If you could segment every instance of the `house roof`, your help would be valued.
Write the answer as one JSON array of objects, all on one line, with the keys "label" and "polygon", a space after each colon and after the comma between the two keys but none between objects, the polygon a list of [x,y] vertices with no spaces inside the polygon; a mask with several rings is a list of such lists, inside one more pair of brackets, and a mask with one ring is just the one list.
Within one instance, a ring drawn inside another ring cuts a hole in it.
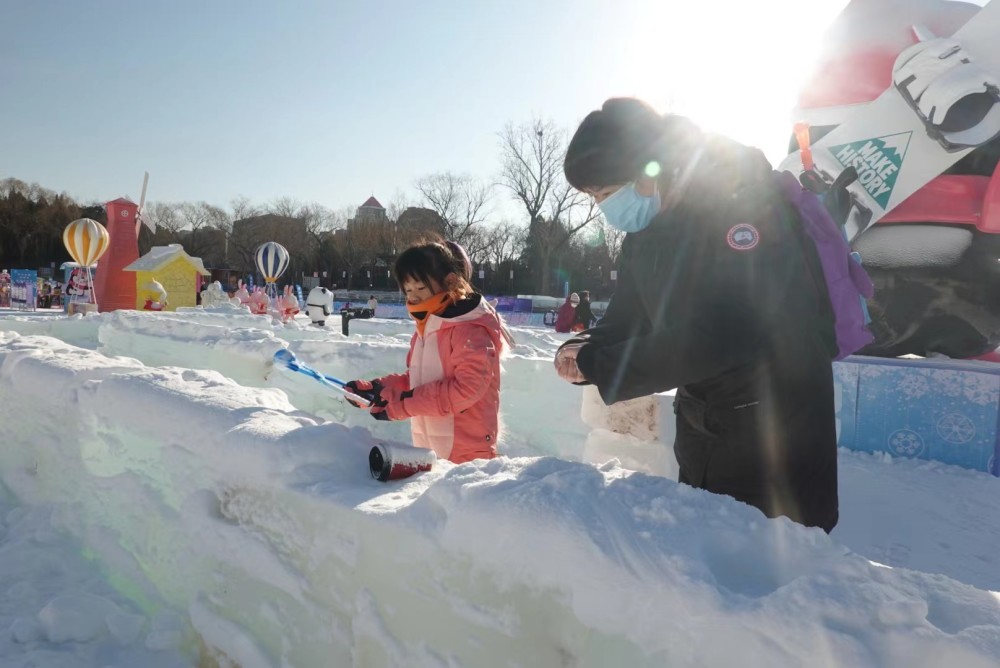
[{"label": "house roof", "polygon": [[105,204],[125,204],[136,205],[136,203],[131,200],[127,197],[121,197],[114,200],[108,202]]},{"label": "house roof", "polygon": [[361,206],[362,208],[367,207],[372,207],[381,209],[385,209],[374,196],[370,196]]},{"label": "house roof", "polygon": [[153,246],[148,253],[122,269],[126,271],[156,271],[179,256],[182,256],[203,275],[211,275],[205,268],[202,259],[189,256],[180,244],[171,244],[167,246]]}]

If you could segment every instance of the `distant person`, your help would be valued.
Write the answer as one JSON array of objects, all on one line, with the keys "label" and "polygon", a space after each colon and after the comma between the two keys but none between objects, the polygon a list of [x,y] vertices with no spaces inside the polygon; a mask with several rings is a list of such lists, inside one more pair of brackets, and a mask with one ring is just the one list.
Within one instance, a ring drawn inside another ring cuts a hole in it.
[{"label": "distant person", "polygon": [[456,242],[421,242],[407,249],[396,260],[393,273],[406,297],[406,308],[416,324],[404,373],[394,374],[371,380],[354,380],[346,384],[353,392],[372,395],[375,401],[369,412],[378,420],[410,420],[414,446],[433,449],[439,457],[458,463],[496,456],[499,431],[500,380],[500,356],[512,340],[501,319],[490,303],[470,285],[471,265],[465,252]]},{"label": "distant person", "polygon": [[572,331],[582,331],[589,328],[595,319],[591,309],[590,292],[585,290],[579,292],[579,303],[575,310],[574,321],[572,327]]},{"label": "distant person", "polygon": [[563,170],[570,185],[594,198],[609,225],[626,233],[621,251],[618,287],[600,324],[563,345],[556,355],[556,371],[568,382],[594,384],[607,404],[677,388],[675,450],[681,482],[754,505],[769,517],[782,516],[830,532],[838,522],[837,444],[831,359],[839,352],[827,286],[813,279],[820,260],[798,214],[779,189],[770,165],[760,151],[701,131],[683,117],[659,114],[638,99],[612,99],[583,119],[567,149]]},{"label": "distant person", "polygon": [[370,295],[370,297],[367,303],[367,309],[371,312],[370,316],[374,317],[375,311],[378,305],[378,302],[374,295]]},{"label": "distant person", "polygon": [[575,310],[580,302],[580,298],[578,294],[574,292],[569,295],[563,305],[561,305],[557,311],[555,323],[555,331],[561,333],[569,333],[575,321]]}]

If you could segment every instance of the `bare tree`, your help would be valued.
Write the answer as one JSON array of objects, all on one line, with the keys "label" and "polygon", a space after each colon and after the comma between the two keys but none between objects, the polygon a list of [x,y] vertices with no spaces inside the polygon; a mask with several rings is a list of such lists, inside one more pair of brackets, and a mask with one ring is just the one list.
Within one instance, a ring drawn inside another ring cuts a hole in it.
[{"label": "bare tree", "polygon": [[181,238],[187,251],[190,255],[203,258],[208,266],[221,266],[225,264],[227,247],[227,229],[231,221],[227,212],[221,208],[203,201],[196,203],[183,203],[177,207],[177,217],[181,224]]},{"label": "bare tree", "polygon": [[508,123],[500,134],[501,156],[501,183],[511,190],[514,198],[522,203],[528,215],[530,225],[535,223],[541,215],[550,191],[559,178],[564,150],[562,135],[551,122],[536,119],[528,123],[517,125]]},{"label": "bare tree", "polygon": [[484,264],[489,262],[489,247],[491,239],[491,231],[483,226],[477,226],[469,229],[461,243],[474,265]]},{"label": "bare tree", "polygon": [[[334,235],[333,243],[346,268],[348,289],[353,288],[354,273],[362,268],[369,272],[386,271],[393,259],[391,251],[394,226],[390,221],[356,221],[347,225],[345,229]],[[374,280],[378,276],[373,273],[370,277]]]},{"label": "bare tree", "polygon": [[398,188],[386,208],[386,214],[389,220],[394,222],[398,220],[399,216],[410,206],[405,193]]},{"label": "bare tree", "polygon": [[608,255],[613,262],[617,263],[620,256],[622,244],[626,234],[625,232],[609,225],[602,217],[601,222],[605,244]]},{"label": "bare tree", "polygon": [[336,238],[337,233],[343,234],[348,215],[346,211],[335,212],[324,206],[314,203],[306,206],[305,210],[306,232],[309,237],[312,265],[306,269],[326,273],[323,278],[334,279],[338,267],[344,264]]},{"label": "bare tree", "polygon": [[386,207],[386,215],[390,226],[382,234],[386,254],[390,263],[394,260],[394,257],[404,250],[411,235],[401,228],[398,224],[402,215],[410,206],[407,196],[401,189],[397,189]]},{"label": "bare tree", "polygon": [[363,263],[371,273],[370,279],[373,284],[380,282],[384,278],[388,279],[389,271],[395,260],[396,255],[395,246],[395,225],[390,221],[383,222],[370,222],[357,225],[353,228],[353,234],[360,240],[359,247],[362,252]]},{"label": "bare tree", "polygon": [[336,216],[332,210],[318,203],[311,203],[303,206],[299,212],[301,217],[305,222],[306,237],[303,249],[303,271],[328,271],[332,269],[330,262],[331,258],[324,257],[324,248],[329,244],[333,229],[338,223]]},{"label": "bare tree", "polygon": [[262,214],[263,210],[260,206],[253,204],[249,198],[242,194],[230,200],[228,213],[225,221],[221,220],[215,224],[225,232],[225,247],[224,252],[225,264],[228,268],[243,271],[251,271],[253,266],[252,255],[256,247],[253,243],[257,239],[250,239],[245,235],[234,234],[234,222],[254,217]]},{"label": "bare tree", "polygon": [[144,208],[143,217],[156,227],[152,239],[153,245],[164,245],[170,243],[177,243],[180,238],[180,232],[184,225],[184,222],[179,214],[179,205],[165,202],[150,202]]},{"label": "bare tree", "polygon": [[354,207],[346,207],[333,215],[340,225],[341,229],[337,229],[333,236],[331,243],[342,264],[340,271],[344,272],[347,289],[352,287],[354,271],[361,265],[365,253],[360,235],[353,234],[353,229],[348,222],[354,215]]},{"label": "bare tree", "polygon": [[550,122],[537,119],[518,125],[509,123],[500,134],[501,158],[501,182],[524,207],[529,219],[529,244],[541,266],[539,289],[544,295],[549,292],[552,255],[578,232],[597,217],[598,212],[591,198],[577,191],[565,181],[562,168],[566,147],[565,133]]},{"label": "bare tree", "polygon": [[475,237],[483,237],[477,233],[478,229],[488,216],[493,187],[466,175],[458,175],[451,172],[443,172],[424,176],[417,180],[415,185],[427,207],[434,211],[443,219],[446,237],[466,246],[475,245]]},{"label": "bare tree", "polygon": [[247,196],[239,195],[230,201],[231,220],[235,221],[244,219],[259,215],[263,212],[260,206],[254,205]]},{"label": "bare tree", "polygon": [[304,204],[290,197],[281,197],[274,200],[266,206],[266,213],[270,213],[281,216],[288,217],[302,217],[302,211],[305,207]]},{"label": "bare tree", "polygon": [[519,226],[509,221],[503,221],[489,230],[488,242],[486,253],[489,261],[495,270],[503,265],[512,263],[523,253],[526,241],[527,231],[523,226]]}]

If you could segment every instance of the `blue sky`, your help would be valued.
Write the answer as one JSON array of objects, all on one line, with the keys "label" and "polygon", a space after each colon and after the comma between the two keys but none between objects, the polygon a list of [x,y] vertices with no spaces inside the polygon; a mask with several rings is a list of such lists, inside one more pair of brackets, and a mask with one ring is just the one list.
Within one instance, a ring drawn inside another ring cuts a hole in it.
[{"label": "blue sky", "polygon": [[[0,14],[0,177],[12,176],[67,193],[81,201],[104,201],[125,194],[137,199],[144,169],[150,172],[149,201],[205,201],[224,206],[237,194],[262,204],[281,195],[338,209],[357,205],[373,193],[386,204],[400,190],[414,202],[413,180],[424,174],[448,170],[495,180],[498,168],[497,133],[507,121],[526,121],[538,114],[569,129],[610,94],[638,94],[661,106],[673,100],[698,120],[699,100],[707,111],[720,108],[709,52],[714,42],[739,40],[749,16],[718,23],[718,11],[705,4],[683,7],[671,0],[506,0],[502,2],[413,1],[233,2],[227,0],[155,2],[6,0]],[[739,139],[780,149],[791,95],[773,95],[768,104],[780,131]],[[822,7],[831,16],[845,2],[774,0],[778,4]],[[772,65],[764,74],[783,91],[795,82]]]}]

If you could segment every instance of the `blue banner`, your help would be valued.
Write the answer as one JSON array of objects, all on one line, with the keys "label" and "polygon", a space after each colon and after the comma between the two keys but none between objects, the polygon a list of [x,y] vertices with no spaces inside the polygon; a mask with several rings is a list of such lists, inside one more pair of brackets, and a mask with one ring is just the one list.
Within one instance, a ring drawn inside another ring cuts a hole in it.
[{"label": "blue banner", "polygon": [[10,271],[11,279],[11,306],[23,310],[34,310],[36,306],[37,292],[37,280],[38,276],[36,270],[22,270],[14,269]]},{"label": "blue banner", "polygon": [[532,303],[530,299],[521,299],[510,296],[502,296],[498,297],[486,297],[491,301],[495,299],[497,302],[496,311],[503,313],[532,313]]}]

